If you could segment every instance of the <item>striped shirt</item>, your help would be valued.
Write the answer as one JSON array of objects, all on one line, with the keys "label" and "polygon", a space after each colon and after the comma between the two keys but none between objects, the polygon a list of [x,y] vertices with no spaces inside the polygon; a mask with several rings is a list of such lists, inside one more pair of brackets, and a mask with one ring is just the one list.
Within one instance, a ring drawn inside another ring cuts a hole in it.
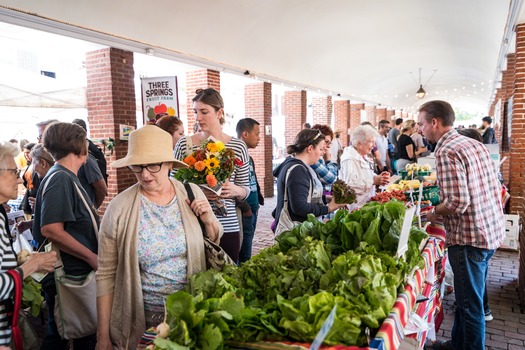
[{"label": "striped shirt", "polygon": [[[17,267],[16,257],[11,245],[11,241],[9,237],[9,230],[4,217],[3,213],[0,213],[0,300],[3,301],[9,300],[12,296],[14,289],[14,282],[11,276],[4,272]],[[0,305],[0,345],[9,346],[10,344],[11,332],[11,328],[9,325],[9,319],[7,316],[4,305]],[[18,273],[22,273],[20,269]]]},{"label": "striped shirt", "polygon": [[504,216],[500,199],[501,186],[499,182],[489,153],[482,143],[458,134],[456,130],[452,129],[441,137],[436,147],[437,184],[440,189],[440,200],[447,208],[455,213],[444,217],[444,222],[447,233],[446,241],[448,246],[457,245],[467,245],[484,249],[497,249],[503,241],[505,236]]},{"label": "striped shirt", "polygon": [[[242,165],[240,166],[235,165],[235,168],[230,178],[230,182],[233,182],[235,185],[243,187],[247,190],[248,196],[250,192],[249,187],[250,183],[249,178],[249,157],[247,148],[244,142],[236,138],[232,137],[231,139],[225,146],[233,150],[236,157],[242,161]],[[231,233],[240,232],[240,228],[236,212],[234,199],[224,199],[225,205],[227,212],[226,216],[217,215],[218,220],[222,225],[224,229],[224,233]],[[200,147],[200,145],[192,145],[192,147],[188,147],[188,139],[191,139],[191,136],[183,136],[175,146],[174,155],[176,159],[182,160],[195,149]]]}]

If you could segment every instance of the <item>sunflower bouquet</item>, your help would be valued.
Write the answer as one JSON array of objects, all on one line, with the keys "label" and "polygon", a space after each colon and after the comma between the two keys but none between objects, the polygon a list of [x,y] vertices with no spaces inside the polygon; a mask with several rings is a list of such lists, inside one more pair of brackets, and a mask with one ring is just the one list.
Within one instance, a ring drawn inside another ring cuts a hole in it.
[{"label": "sunflower bouquet", "polygon": [[[234,151],[228,148],[220,141],[216,141],[212,139],[208,139],[201,143],[201,147],[196,149],[182,160],[189,167],[178,169],[174,176],[178,181],[194,183],[203,187],[211,190],[219,196],[223,184],[232,174],[236,165],[242,165],[242,161],[236,157]],[[224,211],[219,208],[223,207],[222,203],[215,201],[216,211],[224,215]]]}]

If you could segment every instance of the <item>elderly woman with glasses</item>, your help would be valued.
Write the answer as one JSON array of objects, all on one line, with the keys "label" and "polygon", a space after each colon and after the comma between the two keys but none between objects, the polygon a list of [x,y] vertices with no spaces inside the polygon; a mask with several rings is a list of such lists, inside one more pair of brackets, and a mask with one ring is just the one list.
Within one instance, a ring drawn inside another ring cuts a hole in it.
[{"label": "elderly woman with glasses", "polygon": [[[173,157],[172,136],[155,125],[146,125],[130,134],[127,156],[109,165],[114,168],[127,167],[135,176],[138,182],[117,196],[109,203],[102,222],[100,231],[99,268],[97,272],[97,304],[99,324],[97,349],[135,349],[144,331],[148,328],[160,324],[163,319],[165,298],[184,287],[189,276],[206,269],[203,235],[218,243],[223,230],[214,214],[207,199],[198,186],[190,184],[195,200],[190,203],[184,184],[168,176],[172,168],[187,167]],[[205,232],[201,232],[200,220]]]},{"label": "elderly woman with glasses", "polygon": [[294,225],[306,221],[308,213],[317,217],[325,215],[345,206],[345,204],[337,204],[327,196],[323,195],[323,186],[317,173],[310,167],[322,157],[326,150],[325,143],[325,137],[319,129],[302,129],[296,137],[294,144],[287,147],[287,153],[291,154],[274,170],[273,174],[277,179],[277,205],[272,214],[275,219],[274,231],[277,235],[286,230],[292,229]]},{"label": "elderly woman with glasses", "polygon": [[341,157],[339,177],[355,191],[357,202],[353,207],[360,207],[370,200],[376,193],[376,186],[385,185],[389,182],[390,177],[389,173],[385,171],[378,175],[374,174],[374,163],[368,160],[367,156],[375,145],[376,140],[380,135],[371,125],[360,125],[354,129],[351,135],[351,145],[346,147]]},{"label": "elderly woman with glasses", "polygon": [[[0,345],[10,346],[11,331],[10,320],[6,310],[12,309],[13,304],[12,301],[15,284],[16,275],[7,272],[9,269],[19,275],[21,280],[35,272],[39,272],[48,273],[53,271],[56,260],[56,253],[54,252],[33,254],[29,260],[17,268],[17,258],[14,253],[12,245],[12,238],[10,232],[6,213],[4,207],[0,204]],[[19,151],[16,146],[8,142],[0,143],[0,203],[4,203],[11,199],[16,199],[18,192],[18,186],[23,183],[20,174],[21,171],[17,168],[14,158],[18,155]]]},{"label": "elderly woman with glasses", "polygon": [[201,130],[192,136],[182,137],[175,147],[175,158],[181,160],[192,153],[194,149],[200,147],[202,142],[211,139],[223,142],[226,147],[234,151],[236,158],[241,162],[236,162],[233,172],[229,180],[222,185],[220,196],[224,201],[226,210],[221,212],[221,208],[217,206],[217,196],[209,190],[205,192],[218,216],[220,222],[224,228],[224,235],[221,239],[221,246],[234,261],[238,261],[241,247],[241,240],[240,225],[236,210],[236,202],[241,203],[247,198],[250,192],[249,181],[249,158],[246,144],[238,138],[230,136],[223,132],[222,127],[224,123],[224,102],[219,92],[212,88],[196,90],[196,95],[193,99],[193,106],[196,120]]}]

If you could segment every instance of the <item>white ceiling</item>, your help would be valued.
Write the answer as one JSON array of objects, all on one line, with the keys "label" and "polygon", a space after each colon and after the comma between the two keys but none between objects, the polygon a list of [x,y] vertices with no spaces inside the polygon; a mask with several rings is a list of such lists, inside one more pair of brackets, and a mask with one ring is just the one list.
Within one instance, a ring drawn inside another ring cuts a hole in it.
[{"label": "white ceiling", "polygon": [[[413,111],[424,101],[438,98],[450,101],[456,108],[475,114],[486,114],[498,78],[498,64],[511,45],[507,45],[500,54],[507,21],[520,23],[521,0],[439,0],[380,0],[370,1],[348,0],[202,0],[198,1],[166,0],[149,1],[99,0],[80,1],[0,0],[0,21],[8,22],[89,40],[144,53],[146,48],[153,48],[157,55],[229,72],[241,74],[246,70],[258,78],[327,94],[340,95],[346,99]],[[423,85],[428,94],[422,101],[416,98],[419,67]],[[509,16],[513,8],[518,9],[515,17]]]}]

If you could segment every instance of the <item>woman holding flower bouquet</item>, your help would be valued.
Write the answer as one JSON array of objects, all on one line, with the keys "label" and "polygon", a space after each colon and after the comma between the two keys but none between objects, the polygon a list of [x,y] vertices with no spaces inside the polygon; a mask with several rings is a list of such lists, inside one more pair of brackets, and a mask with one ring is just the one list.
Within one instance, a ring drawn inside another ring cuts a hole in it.
[{"label": "woman holding flower bouquet", "polygon": [[[220,175],[216,173],[216,169],[230,168],[231,174],[222,185],[220,196],[209,190],[204,191],[224,229],[224,234],[221,240],[220,245],[234,261],[238,261],[240,246],[240,227],[236,211],[236,201],[241,202],[247,198],[250,192],[249,185],[249,160],[247,148],[244,142],[234,137],[229,136],[222,131],[222,125],[224,121],[224,103],[220,93],[212,88],[196,90],[196,95],[193,99],[193,103],[196,120],[201,131],[191,136],[182,137],[175,147],[174,155],[176,159],[193,162],[192,156],[202,156],[202,160],[209,174],[203,183],[200,177],[195,181],[187,177],[182,177],[187,181],[207,185],[211,187],[221,187],[220,183],[215,184],[216,180],[221,180]],[[227,160],[217,162],[218,158],[222,158],[222,152],[217,159],[212,159],[209,154],[217,154],[211,148],[224,146],[228,150],[233,151],[234,160],[231,165],[230,157],[226,156]],[[190,166],[198,170],[199,166],[205,171],[203,164],[195,162]],[[207,153],[203,155],[203,145],[207,148]],[[176,175],[179,179],[181,175]]]},{"label": "woman holding flower bouquet", "polygon": [[196,200],[190,203],[185,186],[180,182],[169,177],[170,169],[187,166],[173,158],[172,136],[155,125],[147,125],[130,133],[127,157],[114,161],[110,166],[115,168],[128,167],[137,179],[138,183],[119,194],[109,203],[101,224],[97,278],[98,341],[96,349],[110,349],[114,346],[120,349],[136,349],[138,341],[145,330],[163,321],[165,297],[185,287],[188,276],[206,269],[203,234],[199,227],[199,220],[204,224],[205,234],[212,241],[219,243],[222,228],[214,214],[207,199],[198,186],[191,185]]}]

